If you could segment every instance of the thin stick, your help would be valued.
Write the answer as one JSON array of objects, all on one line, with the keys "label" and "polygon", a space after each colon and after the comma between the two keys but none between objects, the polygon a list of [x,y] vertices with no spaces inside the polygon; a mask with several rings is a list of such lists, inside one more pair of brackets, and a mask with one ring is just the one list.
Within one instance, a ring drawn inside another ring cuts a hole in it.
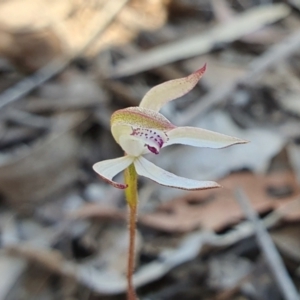
[{"label": "thin stick", "polygon": [[289,15],[290,9],[287,5],[281,4],[274,4],[274,5],[255,7],[235,17],[229,22],[225,24],[220,24],[204,32],[169,43],[164,45],[158,46],[150,50],[146,51],[127,59],[121,61],[109,72],[108,77],[121,77],[128,76],[174,62],[203,54],[208,53],[218,44],[230,43],[237,40],[246,35],[254,32],[271,23],[273,23]]},{"label": "thin stick", "polygon": [[248,70],[244,76],[223,84],[218,87],[213,89],[203,97],[201,99],[198,103],[187,109],[180,116],[176,123],[182,126],[190,124],[202,115],[206,114],[211,108],[227,101],[230,96],[240,84],[254,84],[261,78],[260,76],[270,68],[275,66],[298,51],[300,46],[300,29],[292,33],[279,43],[271,47],[264,53],[260,56],[254,59],[249,65]]},{"label": "thin stick", "polygon": [[286,300],[300,300],[299,295],[291,279],[288,274],[284,264],[270,236],[264,226],[263,222],[259,218],[256,212],[252,207],[246,195],[243,190],[240,188],[235,191],[236,198],[238,202],[248,219],[253,225],[258,243],[262,250],[265,256],[265,258],[274,277],[278,285],[281,290],[282,294]]}]

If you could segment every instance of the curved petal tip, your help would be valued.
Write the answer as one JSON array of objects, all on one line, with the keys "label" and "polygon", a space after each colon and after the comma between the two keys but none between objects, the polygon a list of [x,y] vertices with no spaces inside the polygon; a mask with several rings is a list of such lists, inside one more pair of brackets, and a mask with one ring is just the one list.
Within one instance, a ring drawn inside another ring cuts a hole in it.
[{"label": "curved petal tip", "polygon": [[194,74],[191,75],[196,74],[200,77],[202,77],[202,76],[205,72],[207,67],[207,63],[206,63],[203,65],[204,66],[192,73]]},{"label": "curved petal tip", "polygon": [[126,184],[124,184],[116,182],[112,180],[110,180],[107,178],[98,173],[99,177],[104,181],[107,183],[108,183],[114,187],[120,189],[125,189],[129,186]]},{"label": "curved petal tip", "polygon": [[118,158],[102,161],[95,164],[93,166],[94,171],[106,182],[117,188],[122,189],[128,188],[126,184],[116,182],[112,180],[115,176],[126,168],[133,162],[134,158],[129,156],[126,156]]}]

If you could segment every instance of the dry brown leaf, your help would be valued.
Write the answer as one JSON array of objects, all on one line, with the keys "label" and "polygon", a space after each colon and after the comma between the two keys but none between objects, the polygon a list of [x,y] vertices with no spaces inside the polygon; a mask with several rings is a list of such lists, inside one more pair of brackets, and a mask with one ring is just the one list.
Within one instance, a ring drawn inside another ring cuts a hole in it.
[{"label": "dry brown leaf", "polygon": [[86,219],[90,218],[105,219],[126,219],[126,212],[115,207],[104,205],[91,203],[85,205],[77,210],[69,214],[70,219],[71,218]]},{"label": "dry brown leaf", "polygon": [[271,235],[274,241],[279,248],[286,256],[299,263],[300,261],[300,227],[298,226],[290,225],[273,231]]},{"label": "dry brown leaf", "polygon": [[[267,176],[259,175],[254,175],[250,173],[235,173],[218,182],[224,187],[222,189],[207,191],[192,192],[182,197],[167,203],[160,206],[156,212],[140,216],[139,220],[143,224],[152,228],[168,232],[186,232],[202,227],[218,231],[236,223],[244,217],[242,212],[236,202],[234,195],[234,191],[236,187],[241,187],[251,200],[252,205],[258,212],[263,213],[281,207],[290,202],[296,197],[300,195],[300,190],[293,173],[276,173]],[[300,215],[300,206],[299,211],[293,210],[293,214]],[[289,211],[286,218],[291,218]],[[269,195],[271,192],[279,197]]]},{"label": "dry brown leaf", "polygon": [[79,54],[90,42],[94,43],[89,50],[89,55],[94,55],[102,49],[112,46],[126,43],[136,36],[140,30],[156,30],[165,23],[167,16],[167,7],[169,0],[144,0],[142,4],[136,0],[117,0],[113,1],[97,0],[79,0],[65,1],[55,0],[50,3],[46,0],[13,0],[0,2],[0,54],[4,55],[23,71],[31,72],[43,66],[55,57],[63,55],[70,57]]},{"label": "dry brown leaf", "polygon": [[21,245],[11,245],[6,248],[7,251],[12,254],[17,255],[15,254],[20,255],[26,258],[31,261],[35,262],[42,265],[53,272],[65,275],[63,271],[62,264],[64,262],[64,258],[58,250],[38,249],[32,248],[31,246]]},{"label": "dry brown leaf", "polygon": [[286,204],[290,203],[281,202],[277,205],[279,206],[278,211],[283,218],[285,220],[289,222],[299,222],[300,218],[300,203],[299,199],[295,199],[297,200],[291,202],[289,206]]}]

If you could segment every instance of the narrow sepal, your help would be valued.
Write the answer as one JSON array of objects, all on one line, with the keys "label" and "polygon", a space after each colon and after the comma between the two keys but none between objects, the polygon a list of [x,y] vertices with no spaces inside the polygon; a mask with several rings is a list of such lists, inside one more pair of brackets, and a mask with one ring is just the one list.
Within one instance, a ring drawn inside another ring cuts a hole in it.
[{"label": "narrow sepal", "polygon": [[181,144],[198,147],[218,148],[222,148],[227,147],[231,145],[238,144],[243,144],[249,142],[244,140],[234,137],[229,136],[200,128],[192,127],[178,127],[169,131],[168,132],[168,136],[169,140],[167,142],[164,146],[175,144]]},{"label": "narrow sepal", "polygon": [[220,187],[216,182],[208,181],[200,181],[189,179],[184,177],[180,177],[163,169],[160,168],[141,156],[134,161],[135,168],[137,173],[141,176],[146,177],[162,185],[186,190],[195,190],[208,189]]},{"label": "narrow sepal", "polygon": [[184,95],[193,89],[203,75],[206,69],[206,63],[204,66],[195,72],[190,75],[186,77],[168,81],[154,87],[148,91],[141,101],[140,106],[141,107],[153,110],[158,112],[164,104],[168,102],[178,98]]},{"label": "narrow sepal", "polygon": [[94,171],[105,181],[115,187],[121,189],[125,189],[127,186],[127,184],[118,183],[112,180],[116,175],[125,169],[133,162],[134,158],[130,156],[125,156],[119,158],[107,160],[102,161],[95,164],[93,166]]}]

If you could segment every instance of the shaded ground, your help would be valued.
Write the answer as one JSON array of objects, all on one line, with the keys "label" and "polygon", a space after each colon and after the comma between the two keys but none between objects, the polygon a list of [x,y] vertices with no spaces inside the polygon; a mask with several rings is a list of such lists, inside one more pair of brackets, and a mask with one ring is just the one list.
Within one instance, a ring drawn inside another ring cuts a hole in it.
[{"label": "shaded ground", "polygon": [[[284,290],[299,290],[300,216],[299,188],[300,172],[300,95],[300,5],[299,1],[225,1],[147,0],[142,4],[138,1],[55,1],[50,5],[41,0],[15,1],[0,1],[0,179],[1,207],[0,298],[5,300],[26,299],[91,299],[124,300],[127,247],[126,207],[123,192],[101,181],[92,170],[94,162],[121,156],[122,152],[110,136],[109,117],[117,109],[138,105],[144,94],[153,86],[168,80],[185,76],[207,63],[207,72],[195,89],[187,95],[165,106],[162,113],[175,124],[201,127],[249,140],[249,144],[218,150],[173,146],[148,159],[176,174],[191,178],[219,181],[223,189],[188,193],[160,186],[143,178],[139,178],[139,198],[136,277],[139,297],[144,300],[193,299],[218,300],[235,299],[264,300],[297,299]],[[262,219],[260,223],[253,215],[252,207]],[[278,257],[283,261],[283,268],[277,269]],[[264,243],[271,237],[276,247]],[[247,199],[235,193],[241,188]]]}]

